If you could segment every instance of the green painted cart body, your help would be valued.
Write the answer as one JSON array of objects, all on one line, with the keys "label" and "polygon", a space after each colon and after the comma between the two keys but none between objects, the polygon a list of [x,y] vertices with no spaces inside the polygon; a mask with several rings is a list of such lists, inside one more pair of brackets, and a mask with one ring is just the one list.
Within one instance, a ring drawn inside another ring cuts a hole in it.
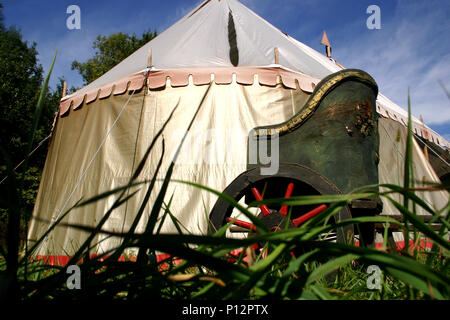
[{"label": "green painted cart body", "polygon": [[[347,194],[364,187],[378,184],[379,143],[378,132],[378,115],[376,111],[377,85],[371,76],[363,71],[354,69],[346,69],[326,77],[318,84],[302,109],[290,119],[280,124],[256,128],[250,132],[248,146],[257,146],[257,150],[248,149],[249,160],[254,160],[253,153],[259,154],[259,147],[265,143],[269,155],[272,153],[270,139],[277,139],[279,159],[279,167],[276,173],[267,176],[261,173],[263,169],[270,166],[260,162],[249,161],[248,170],[239,175],[223,192],[237,200],[245,197],[245,202],[249,203],[255,200],[254,189],[264,190],[264,199],[273,198],[281,198],[287,194],[286,185],[293,184],[292,195],[337,194]],[[335,217],[337,221],[356,216],[378,214],[382,209],[380,198],[374,198],[354,200],[341,210]],[[227,202],[219,198],[210,214],[212,231],[229,222],[232,206]],[[267,216],[273,215],[272,221],[266,223],[280,223],[283,219],[280,208],[269,207],[270,213],[259,217],[268,222]],[[369,245],[374,239],[373,225],[364,225],[360,233]],[[346,241],[354,234],[353,226],[338,229],[337,240]],[[293,211],[293,219],[314,210],[313,206]]]}]

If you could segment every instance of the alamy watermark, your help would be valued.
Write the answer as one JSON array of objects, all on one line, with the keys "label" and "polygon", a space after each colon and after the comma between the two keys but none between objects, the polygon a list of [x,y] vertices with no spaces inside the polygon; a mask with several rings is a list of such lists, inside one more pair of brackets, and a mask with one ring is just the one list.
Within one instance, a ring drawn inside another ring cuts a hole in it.
[{"label": "alamy watermark", "polygon": [[71,15],[66,19],[66,25],[69,30],[72,30],[77,29],[77,30],[81,29],[81,11],[79,6],[77,5],[71,5],[67,7],[66,12],[66,13]]},{"label": "alamy watermark", "polygon": [[381,277],[382,273],[380,268],[376,265],[369,265],[366,272],[369,274],[371,274],[368,278],[366,282],[367,288],[371,290],[380,290],[381,288]]},{"label": "alamy watermark", "polygon": [[66,282],[67,288],[70,290],[77,289],[81,289],[81,270],[79,266],[75,265],[69,265],[67,269],[66,274],[71,274],[68,278]]},{"label": "alamy watermark", "polygon": [[[259,130],[260,136],[257,140],[254,134],[254,129],[250,133],[238,128],[212,128],[207,130],[201,129],[192,129],[187,133],[182,147],[175,160],[176,164],[191,165],[231,165],[242,164],[261,165],[261,175],[274,175],[278,173],[279,167],[279,137],[278,133],[267,136],[265,130]],[[169,139],[171,140],[168,144],[176,145],[187,132],[180,129],[172,132]],[[248,142],[247,147],[244,148],[245,142]],[[173,158],[175,150],[171,156]],[[248,155],[248,157],[243,157],[243,155]]]},{"label": "alamy watermark", "polygon": [[381,10],[379,6],[375,5],[371,5],[367,7],[366,12],[366,13],[371,15],[367,18],[366,23],[367,28],[371,30],[376,29],[381,29]]},{"label": "alamy watermark", "polygon": [[[248,143],[248,153],[249,151],[248,160],[248,164],[257,164],[259,163],[266,166],[261,167],[261,175],[274,175],[278,173],[279,167],[279,135],[280,134],[276,133],[269,135],[267,131],[265,129],[259,130],[260,136],[258,140],[254,135],[254,130],[251,131],[249,136]],[[270,155],[269,157],[268,149],[269,141],[270,143]]]}]

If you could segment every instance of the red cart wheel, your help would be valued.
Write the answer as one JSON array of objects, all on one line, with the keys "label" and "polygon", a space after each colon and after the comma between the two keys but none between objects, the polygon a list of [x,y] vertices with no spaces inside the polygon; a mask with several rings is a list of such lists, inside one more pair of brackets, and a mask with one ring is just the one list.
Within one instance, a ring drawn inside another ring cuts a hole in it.
[{"label": "red cart wheel", "polygon": [[[282,164],[280,168],[278,174],[273,176],[261,176],[259,166],[240,174],[223,192],[242,204],[256,200],[260,201],[264,198],[288,198],[292,196],[305,195],[336,194],[342,193],[331,182],[310,168],[295,164]],[[286,228],[295,228],[322,212],[327,208],[326,204],[310,206],[295,206],[291,208],[290,220],[288,221],[289,206],[262,205],[257,208],[253,208],[252,213],[260,219],[272,232]],[[226,232],[226,237],[237,238],[243,238],[257,231],[257,227],[253,225],[246,216],[220,197],[210,213],[210,232],[213,233],[229,222],[233,224]],[[353,225],[336,229],[336,232],[325,235],[321,240],[325,240],[341,242],[353,241]],[[336,221],[351,219],[349,207],[343,207],[335,216]]]}]

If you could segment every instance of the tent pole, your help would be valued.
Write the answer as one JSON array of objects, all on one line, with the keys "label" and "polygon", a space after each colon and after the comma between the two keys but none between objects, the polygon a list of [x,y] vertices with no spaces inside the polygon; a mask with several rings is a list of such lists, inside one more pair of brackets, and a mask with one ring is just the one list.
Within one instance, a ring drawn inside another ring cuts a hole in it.
[{"label": "tent pole", "polygon": [[149,68],[149,70],[152,66],[152,50],[150,47],[148,53],[147,68]]},{"label": "tent pole", "polygon": [[63,84],[62,94],[62,98],[64,98],[66,95],[67,87],[67,83],[65,80]]},{"label": "tent pole", "polygon": [[[423,152],[427,161],[430,162],[429,158],[428,149],[427,145],[426,144],[424,140],[424,147]],[[424,129],[426,130],[425,125],[424,127],[423,118],[421,114],[420,116],[420,120]]]}]

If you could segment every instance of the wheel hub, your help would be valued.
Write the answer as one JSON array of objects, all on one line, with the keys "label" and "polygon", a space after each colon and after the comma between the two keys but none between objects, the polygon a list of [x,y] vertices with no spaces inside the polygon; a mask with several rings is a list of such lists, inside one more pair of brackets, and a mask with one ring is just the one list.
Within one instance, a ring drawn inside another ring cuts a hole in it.
[{"label": "wheel hub", "polygon": [[294,223],[290,220],[288,220],[286,215],[283,214],[278,211],[271,211],[271,213],[266,215],[262,213],[259,214],[258,217],[267,227],[270,231],[278,231],[283,230],[287,228],[295,228],[295,227]]}]

